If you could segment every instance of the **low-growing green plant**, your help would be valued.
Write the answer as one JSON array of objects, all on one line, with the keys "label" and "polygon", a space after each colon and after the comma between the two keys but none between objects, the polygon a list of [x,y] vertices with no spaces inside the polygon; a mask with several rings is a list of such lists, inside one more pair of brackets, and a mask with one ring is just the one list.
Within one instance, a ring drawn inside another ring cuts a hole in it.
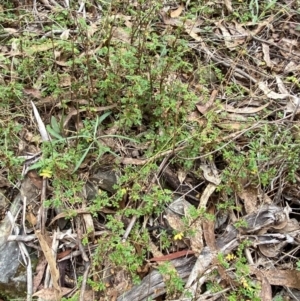
[{"label": "low-growing green plant", "polygon": [[[14,182],[20,176],[22,163],[24,162],[24,159],[16,156],[16,153],[19,147],[19,142],[21,145],[22,141],[20,135],[22,128],[21,124],[14,122],[14,116],[4,114],[6,121],[1,121],[0,124],[0,168],[5,168],[7,172],[7,180]],[[5,110],[0,113],[0,116],[5,113]]]},{"label": "low-growing green plant", "polygon": [[184,282],[179,276],[177,273],[176,269],[168,262],[164,262],[164,263],[158,266],[158,270],[162,275],[164,279],[165,285],[166,283],[166,288],[168,296],[175,296],[184,291]]},{"label": "low-growing green plant", "polygon": [[[95,197],[88,200],[88,210],[95,217],[106,206],[117,213],[105,215],[107,234],[100,237],[92,261],[92,276],[87,283],[95,290],[102,291],[106,289],[102,271],[106,258],[112,267],[121,268],[128,272],[134,281],[138,283],[137,269],[142,265],[147,253],[150,237],[142,225],[149,216],[159,216],[172,200],[171,192],[162,181],[155,181],[163,159],[169,156],[167,164],[191,172],[197,181],[203,180],[203,174],[199,166],[203,161],[214,162],[222,180],[215,193],[224,195],[224,201],[216,206],[218,210],[241,210],[233,200],[235,193],[243,189],[244,183],[269,191],[277,178],[291,182],[296,182],[296,172],[300,167],[298,150],[300,144],[297,126],[286,127],[283,123],[272,122],[275,117],[284,118],[286,113],[272,111],[268,107],[246,118],[234,116],[224,108],[224,97],[227,104],[247,101],[251,91],[240,82],[230,80],[234,66],[226,73],[220,63],[208,63],[191,46],[191,33],[185,25],[201,16],[203,23],[197,30],[207,45],[216,44],[215,16],[220,15],[226,21],[250,22],[254,25],[272,15],[277,1],[235,1],[232,13],[226,11],[223,4],[200,0],[187,3],[184,12],[177,18],[171,18],[177,24],[163,24],[169,16],[162,16],[167,2],[150,0],[128,1],[101,1],[101,18],[95,22],[89,18],[94,13],[77,14],[76,1],[70,3],[70,9],[58,7],[47,14],[47,21],[43,26],[46,35],[22,30],[15,35],[1,29],[1,43],[12,53],[0,55],[1,68],[0,103],[0,167],[4,168],[10,181],[15,182],[21,171],[22,160],[17,157],[22,150],[22,126],[27,125],[33,131],[29,118],[28,100],[24,91],[33,90],[33,101],[41,103],[39,107],[52,140],[48,142],[32,141],[42,152],[42,158],[30,168],[38,170],[42,176],[48,178],[53,190],[45,205],[67,209],[67,218],[73,218],[83,202],[86,177],[106,154],[119,158],[130,156],[130,148],[136,148],[139,158],[146,164],[140,165],[122,165],[118,159],[113,163],[122,173],[113,193],[101,191],[95,192]],[[258,288],[249,275],[242,245],[231,260],[219,254],[218,259],[223,268],[233,268],[235,272],[235,281],[239,283],[236,291],[227,294],[228,300],[257,299]],[[0,21],[4,28],[28,28],[29,19],[35,17],[20,9],[16,15],[12,1],[4,1],[0,9]],[[183,282],[168,263],[158,267],[167,281],[167,293],[172,295],[183,290]],[[186,229],[174,235],[192,234],[190,230],[196,220],[213,218],[203,210],[192,207],[184,219]],[[236,62],[249,55],[247,46],[240,46],[240,50],[231,49],[230,58]],[[162,230],[159,238],[162,250],[167,250],[172,242],[172,234]],[[126,242],[122,241],[127,222],[134,215],[138,219]],[[295,74],[286,78],[286,83],[299,88],[299,80]],[[104,142],[108,138],[114,139],[117,145],[114,149]],[[208,284],[207,288],[214,291],[221,288],[214,282]],[[220,92],[211,105],[211,92],[216,89]],[[247,226],[241,218],[234,224],[237,228]],[[86,9],[97,10],[93,3],[85,2]],[[52,110],[42,103],[50,99],[53,104]],[[116,135],[101,134],[111,129],[116,129]],[[89,244],[89,236],[86,232],[82,243]],[[198,107],[209,105],[204,113]],[[101,113],[108,105],[110,110]],[[217,44],[216,57],[219,50]]]},{"label": "low-growing green plant", "polygon": [[296,264],[297,268],[296,268],[299,272],[300,270],[300,261],[297,261]]},{"label": "low-growing green plant", "polygon": [[[243,241],[239,246],[235,254],[231,253],[225,256],[220,252],[217,257],[219,263],[227,270],[230,268],[234,270],[234,278],[230,276],[235,284],[235,289],[228,293],[226,297],[229,300],[235,301],[240,300],[247,300],[247,299],[259,301],[260,299],[259,295],[260,289],[259,285],[252,280],[250,276],[250,271],[248,263],[246,258],[244,254],[244,249],[249,245],[249,241]],[[209,287],[218,292],[218,287],[214,283]],[[221,291],[220,287],[219,291]]]}]

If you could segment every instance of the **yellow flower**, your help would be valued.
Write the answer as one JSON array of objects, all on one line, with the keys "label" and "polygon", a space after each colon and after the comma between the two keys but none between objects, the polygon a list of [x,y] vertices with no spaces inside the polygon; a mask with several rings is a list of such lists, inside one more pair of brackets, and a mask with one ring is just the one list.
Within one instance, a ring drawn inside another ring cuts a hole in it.
[{"label": "yellow flower", "polygon": [[126,195],[127,191],[127,189],[126,188],[122,188],[121,190],[121,194],[122,196]]},{"label": "yellow flower", "polygon": [[245,289],[249,290],[250,292],[252,290],[247,281],[243,276],[241,279],[241,283]]},{"label": "yellow flower", "polygon": [[175,235],[174,236],[174,240],[180,240],[184,237],[184,233],[182,232],[180,232]]},{"label": "yellow flower", "polygon": [[51,178],[52,174],[52,171],[48,169],[44,169],[40,172],[40,176],[44,177],[45,178]]},{"label": "yellow flower", "polygon": [[227,261],[231,261],[235,259],[236,257],[234,254],[230,253],[225,257]]}]

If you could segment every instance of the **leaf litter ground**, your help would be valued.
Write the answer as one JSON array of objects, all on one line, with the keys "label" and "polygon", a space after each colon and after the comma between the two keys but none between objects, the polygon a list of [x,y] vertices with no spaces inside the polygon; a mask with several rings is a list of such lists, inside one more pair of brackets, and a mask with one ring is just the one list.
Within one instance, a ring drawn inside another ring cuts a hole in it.
[{"label": "leaf litter ground", "polygon": [[[0,246],[3,254],[9,240],[18,242],[27,279],[27,301],[33,296],[44,300],[174,300],[299,300],[299,183],[299,86],[299,46],[300,22],[299,1],[188,1],[184,3],[153,1],[94,1],[88,2],[50,1],[7,1],[0,5],[1,31],[1,111],[0,115],[1,133],[1,221]],[[31,268],[31,260],[38,258],[38,263]]]}]

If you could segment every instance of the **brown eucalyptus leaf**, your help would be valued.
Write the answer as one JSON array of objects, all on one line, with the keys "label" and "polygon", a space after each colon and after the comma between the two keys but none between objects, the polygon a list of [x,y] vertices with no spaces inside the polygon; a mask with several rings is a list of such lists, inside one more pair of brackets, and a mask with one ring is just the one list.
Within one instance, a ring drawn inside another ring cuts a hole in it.
[{"label": "brown eucalyptus leaf", "polygon": [[59,285],[59,271],[56,264],[56,259],[52,253],[52,251],[47,242],[45,238],[44,239],[45,234],[42,234],[40,230],[36,230],[35,233],[39,241],[39,242],[44,254],[49,266],[52,279],[52,281],[54,289],[54,295],[56,299],[56,300],[60,300],[61,296],[61,288]]},{"label": "brown eucalyptus leaf", "polygon": [[270,49],[269,45],[268,45],[264,43],[262,43],[262,49],[264,56],[264,61],[265,61],[267,66],[271,68],[273,67],[273,63],[270,58],[269,47]]},{"label": "brown eucalyptus leaf", "polygon": [[170,12],[171,19],[172,18],[176,18],[180,16],[184,9],[184,5],[182,4],[180,5],[179,5],[177,9]]},{"label": "brown eucalyptus leaf", "polygon": [[258,246],[261,253],[265,256],[269,258],[276,257],[280,254],[283,248],[283,247],[287,245],[287,242],[284,241],[277,244],[263,244]]},{"label": "brown eucalyptus leaf", "polygon": [[[286,286],[290,288],[293,288],[300,289],[300,271],[294,270],[285,270],[275,269],[271,269],[269,270],[260,270],[264,276],[268,279],[268,282],[272,285],[282,286]],[[255,273],[258,269],[251,267],[250,268],[251,273]]]},{"label": "brown eucalyptus leaf", "polygon": [[239,108],[235,108],[229,105],[222,106],[225,111],[240,114],[253,114],[263,110],[264,109],[270,105],[270,102],[266,104],[259,107],[249,107]]},{"label": "brown eucalyptus leaf", "polygon": [[242,200],[244,203],[245,209],[247,214],[249,214],[257,210],[258,200],[257,195],[258,197],[258,189],[255,187],[248,186],[248,187],[240,191],[238,191],[238,195]]},{"label": "brown eucalyptus leaf", "polygon": [[224,3],[228,11],[228,12],[232,12],[233,11],[232,6],[231,0],[224,0]]}]

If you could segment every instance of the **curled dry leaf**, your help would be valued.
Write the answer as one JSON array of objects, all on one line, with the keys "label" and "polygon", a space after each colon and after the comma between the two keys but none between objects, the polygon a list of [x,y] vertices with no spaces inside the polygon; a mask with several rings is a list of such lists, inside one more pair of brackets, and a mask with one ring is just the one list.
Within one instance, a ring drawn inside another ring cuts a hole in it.
[{"label": "curled dry leaf", "polygon": [[290,95],[288,94],[280,94],[273,91],[269,89],[265,83],[261,82],[260,83],[259,81],[258,86],[265,95],[271,99],[285,99]]},{"label": "curled dry leaf", "polygon": [[217,186],[215,184],[209,183],[203,192],[200,198],[200,203],[199,201],[198,209],[201,208],[206,208],[206,203],[207,205],[208,200],[211,195],[215,190]]},{"label": "curled dry leaf", "polygon": [[204,98],[202,97],[200,101],[196,104],[196,107],[200,113],[204,115],[207,111],[208,110],[212,107],[216,98],[218,92],[217,90],[213,90],[211,94],[210,98],[208,102],[203,103]]},{"label": "curled dry leaf", "polygon": [[282,250],[288,243],[287,241],[281,241],[283,242],[267,244],[263,244],[258,246],[261,253],[265,256],[269,258],[276,257],[280,254]]},{"label": "curled dry leaf", "polygon": [[273,63],[270,58],[269,49],[269,45],[268,45],[264,43],[262,43],[262,49],[264,57],[264,61],[265,61],[267,66],[271,68],[272,68],[274,64]]},{"label": "curled dry leaf", "polygon": [[28,212],[27,214],[26,212],[26,220],[33,226],[35,226],[37,223],[37,218],[32,212]]},{"label": "curled dry leaf", "polygon": [[[231,50],[235,48],[241,44],[243,44],[247,36],[246,34],[246,37],[243,33],[241,36],[238,31],[233,24],[230,24],[230,25],[226,27],[222,24],[224,22],[222,21],[218,21],[216,25],[221,31],[223,35],[224,39],[225,45]],[[232,27],[232,32],[235,34],[231,34],[229,30],[230,30],[230,27]]]},{"label": "curled dry leaf", "polygon": [[94,240],[95,234],[95,229],[92,216],[90,215],[92,214],[84,213],[86,214],[82,214],[82,216],[84,223],[86,231],[90,237],[91,237],[93,241]]},{"label": "curled dry leaf", "polygon": [[258,200],[257,195],[258,197],[258,190],[256,187],[252,187],[250,186],[240,191],[238,191],[238,196],[243,200],[245,208],[247,214],[257,211]]},{"label": "curled dry leaf", "polygon": [[228,11],[228,12],[232,12],[233,11],[232,6],[231,0],[224,0],[224,3]]},{"label": "curled dry leaf", "polygon": [[248,226],[244,227],[241,227],[240,230],[243,233],[249,233],[247,234],[258,232],[261,234],[266,233],[268,229],[273,228],[279,227],[285,224],[287,219],[289,218],[286,212],[281,208],[277,206],[273,205],[265,205],[257,209],[257,211],[247,215],[243,218]]},{"label": "curled dry leaf", "polygon": [[164,24],[174,26],[180,27],[184,27],[187,34],[188,34],[194,39],[199,42],[203,42],[203,39],[196,33],[200,31],[196,28],[199,26],[204,22],[201,20],[194,20],[196,21],[190,20],[185,20],[185,22],[183,22],[177,19],[168,17],[165,12],[161,11],[160,13],[163,19],[164,23]]},{"label": "curled dry leaf", "polygon": [[295,73],[300,71],[300,65],[297,64],[291,61],[285,66],[284,71],[284,73]]},{"label": "curled dry leaf", "polygon": [[[290,112],[294,112],[296,107],[298,107],[300,102],[300,98],[296,96],[285,93],[283,94],[277,93],[269,89],[265,83],[261,82],[258,83],[259,88],[263,91],[265,95],[271,99],[275,99],[275,100],[279,99],[286,100],[287,104],[286,105],[286,111]],[[287,102],[288,99],[290,99],[290,102]]]},{"label": "curled dry leaf", "polygon": [[[64,212],[60,213],[53,218],[50,223],[49,226],[51,225],[57,220],[61,218],[63,218],[71,214],[69,213],[71,212]],[[78,214],[88,214],[90,213],[89,208],[82,208],[80,209],[75,209],[71,211],[75,213]],[[114,211],[106,208],[102,208],[101,211],[101,212],[108,213],[112,214],[116,212]]]},{"label": "curled dry leaf", "polygon": [[166,209],[166,213],[165,217],[170,225],[173,229],[179,232],[186,230],[186,225],[182,218],[183,214],[189,222],[190,226],[189,228],[193,234],[189,235],[188,233],[185,237],[189,239],[192,251],[199,255],[203,248],[202,227],[202,219],[199,218],[195,220],[189,216],[189,209],[192,205],[182,198],[181,197],[168,206],[170,207]]},{"label": "curled dry leaf", "polygon": [[171,19],[172,18],[176,18],[180,16],[183,11],[184,7],[184,6],[182,3],[177,9],[170,12]]},{"label": "curled dry leaf", "polygon": [[23,90],[24,94],[31,96],[34,98],[39,99],[42,97],[42,94],[40,90],[32,88],[24,88]]},{"label": "curled dry leaf", "polygon": [[[34,294],[33,293],[33,297],[39,297],[39,300],[42,301],[57,301],[61,299],[57,299],[55,293],[55,289],[53,288],[45,288],[39,291]],[[61,287],[62,295],[62,296],[67,294],[72,291],[72,288]]]},{"label": "curled dry leaf", "polygon": [[38,265],[37,265],[33,280],[33,292],[36,292],[38,288],[42,281],[47,264],[47,262],[44,256],[41,256],[39,259]]},{"label": "curled dry leaf", "polygon": [[284,228],[278,229],[278,232],[281,233],[288,234],[286,233],[296,232],[300,230],[300,226],[298,221],[296,219],[292,218],[293,219],[289,219],[286,224]]},{"label": "curled dry leaf", "polygon": [[209,166],[205,164],[201,164],[200,167],[202,169],[204,178],[208,181],[216,185],[219,185],[221,182],[221,180],[218,174],[218,171]]},{"label": "curled dry leaf", "polygon": [[187,174],[184,170],[178,170],[177,174],[179,182],[181,183],[179,184],[182,184],[186,178]]},{"label": "curled dry leaf", "polygon": [[287,270],[271,269],[267,271],[265,270],[259,270],[250,266],[250,272],[253,273],[257,274],[258,272],[259,271],[267,278],[268,282],[272,285],[282,286],[286,286],[290,288],[293,288],[300,289],[300,271],[294,270]]}]

